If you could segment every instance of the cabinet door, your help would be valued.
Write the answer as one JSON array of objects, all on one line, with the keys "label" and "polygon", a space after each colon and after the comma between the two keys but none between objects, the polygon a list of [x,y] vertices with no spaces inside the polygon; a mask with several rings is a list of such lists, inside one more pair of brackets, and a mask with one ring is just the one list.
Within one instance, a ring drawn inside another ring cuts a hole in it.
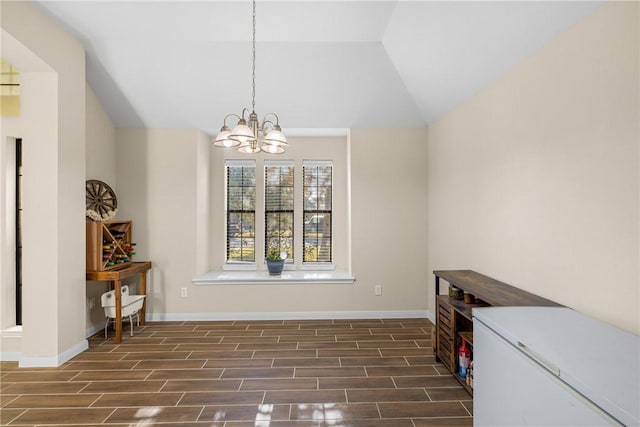
[{"label": "cabinet door", "polygon": [[437,332],[436,351],[438,356],[443,364],[453,373],[455,369],[454,338],[455,340],[455,314],[453,308],[447,303],[445,297],[440,296],[437,300],[438,302],[437,323],[436,334]]},{"label": "cabinet door", "polygon": [[621,425],[558,378],[476,319],[474,326],[474,426],[568,426],[588,426]]}]

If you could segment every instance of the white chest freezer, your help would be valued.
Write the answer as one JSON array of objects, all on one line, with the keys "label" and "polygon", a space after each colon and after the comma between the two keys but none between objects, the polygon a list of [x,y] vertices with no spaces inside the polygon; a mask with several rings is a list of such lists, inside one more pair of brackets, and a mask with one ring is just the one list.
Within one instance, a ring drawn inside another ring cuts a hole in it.
[{"label": "white chest freezer", "polygon": [[640,426],[640,337],[564,307],[490,307],[473,309],[474,347],[474,426],[588,426],[611,425]]}]

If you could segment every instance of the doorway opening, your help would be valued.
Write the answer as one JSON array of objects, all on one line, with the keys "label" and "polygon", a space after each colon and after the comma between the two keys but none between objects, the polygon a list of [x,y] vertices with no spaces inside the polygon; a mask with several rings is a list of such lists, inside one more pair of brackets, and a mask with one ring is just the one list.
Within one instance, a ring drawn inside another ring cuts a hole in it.
[{"label": "doorway opening", "polygon": [[15,140],[15,219],[15,264],[16,298],[16,305],[15,309],[16,315],[16,325],[22,325],[22,246],[22,225],[23,221],[22,210],[23,177],[22,156],[22,139]]}]

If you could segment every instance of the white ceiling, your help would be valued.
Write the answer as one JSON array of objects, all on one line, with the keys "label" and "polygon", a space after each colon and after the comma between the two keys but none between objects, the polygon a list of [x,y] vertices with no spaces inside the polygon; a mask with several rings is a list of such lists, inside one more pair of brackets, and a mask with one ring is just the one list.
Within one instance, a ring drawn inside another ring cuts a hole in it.
[{"label": "white ceiling", "polygon": [[[473,1],[257,1],[256,113],[261,117],[268,112],[276,112],[284,129],[417,126],[429,125],[545,45],[558,34],[593,11],[602,1],[495,2]],[[77,1],[38,1],[34,2],[77,35],[87,50],[87,79],[117,127],[161,127],[198,128],[213,135],[221,127],[224,116],[251,106],[251,2],[245,0],[225,1]]]}]

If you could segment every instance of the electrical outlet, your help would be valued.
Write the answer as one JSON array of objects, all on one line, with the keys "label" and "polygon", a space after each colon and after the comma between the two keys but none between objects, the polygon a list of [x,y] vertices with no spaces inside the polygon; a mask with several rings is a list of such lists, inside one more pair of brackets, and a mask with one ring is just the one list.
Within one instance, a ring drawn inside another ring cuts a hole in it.
[{"label": "electrical outlet", "polygon": [[375,288],[375,295],[378,296],[382,295],[382,286],[380,285],[376,285]]},{"label": "electrical outlet", "polygon": [[183,298],[188,296],[187,292],[187,288],[186,287],[182,287],[181,290],[181,294],[180,294]]}]

